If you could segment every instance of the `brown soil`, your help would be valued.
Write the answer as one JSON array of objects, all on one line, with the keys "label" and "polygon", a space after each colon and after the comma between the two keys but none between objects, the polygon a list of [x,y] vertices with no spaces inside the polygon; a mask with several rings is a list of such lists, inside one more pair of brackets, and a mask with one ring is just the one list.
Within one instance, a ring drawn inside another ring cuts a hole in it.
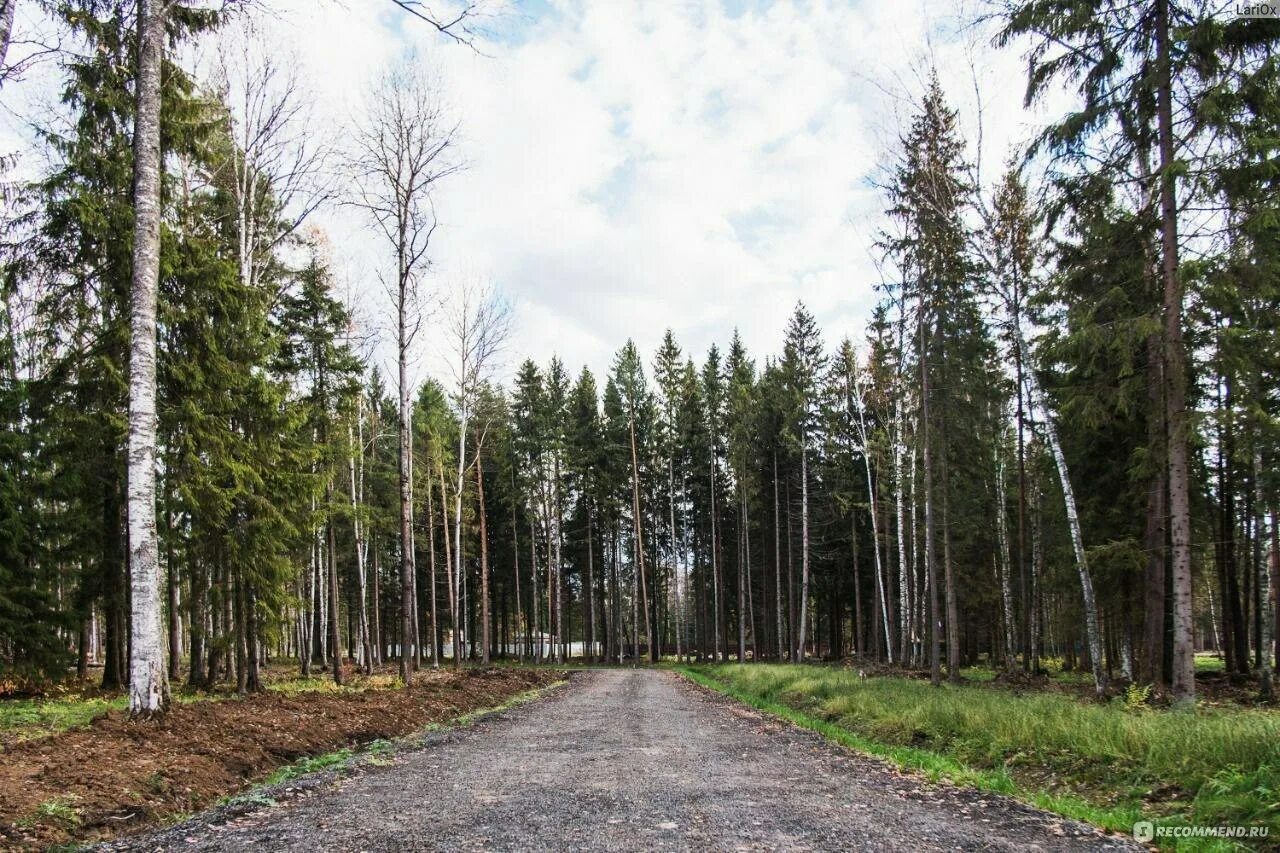
[{"label": "brown soil", "polygon": [[482,708],[497,706],[513,696],[563,678],[562,672],[539,669],[496,668],[419,674],[412,689],[385,689],[346,693],[312,692],[288,696],[270,692],[232,700],[176,704],[160,722],[133,721],[116,710],[96,718],[89,727],[5,746],[0,764],[0,846],[44,845],[70,840],[99,839],[202,808],[295,760],[377,740],[402,736]]}]

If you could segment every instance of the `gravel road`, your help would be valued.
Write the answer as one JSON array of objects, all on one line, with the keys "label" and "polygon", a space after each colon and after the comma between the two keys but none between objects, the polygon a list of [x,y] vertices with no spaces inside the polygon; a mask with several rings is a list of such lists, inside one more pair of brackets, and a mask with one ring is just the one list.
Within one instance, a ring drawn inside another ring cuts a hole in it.
[{"label": "gravel road", "polygon": [[832,745],[812,733],[789,727],[663,671],[614,669],[579,672],[545,698],[426,741],[425,747],[398,752],[386,766],[366,766],[351,775],[292,784],[277,802],[209,814],[161,832],[111,845],[113,849],[245,850],[570,849],[634,850],[703,849],[1011,850],[1142,849],[1131,842],[994,795],[928,783]]}]

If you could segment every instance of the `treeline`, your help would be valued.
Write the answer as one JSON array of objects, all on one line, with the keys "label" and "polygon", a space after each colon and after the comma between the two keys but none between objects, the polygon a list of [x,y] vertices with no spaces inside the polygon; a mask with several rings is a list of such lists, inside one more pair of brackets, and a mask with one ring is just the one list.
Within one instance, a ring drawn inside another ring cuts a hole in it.
[{"label": "treeline", "polygon": [[[803,304],[796,307],[773,354],[750,354],[736,335],[705,353],[685,352],[670,332],[648,356],[626,341],[605,376],[526,360],[506,388],[490,377],[503,313],[487,296],[462,304],[444,327],[422,327],[457,354],[452,379],[410,386],[405,363],[417,324],[412,296],[434,220],[419,214],[452,140],[428,102],[386,98],[382,115],[418,117],[422,183],[366,192],[363,203],[394,256],[399,376],[386,380],[364,363],[349,308],[336,298],[322,238],[302,231],[287,172],[273,172],[234,119],[226,91],[171,63],[164,76],[157,509],[170,678],[256,690],[263,661],[295,657],[304,672],[398,661],[402,671],[466,659],[806,659],[850,656],[930,669],[935,682],[979,661],[1029,674],[1053,660],[1093,674],[1099,694],[1117,677],[1194,701],[1194,650],[1220,650],[1232,677],[1256,672],[1268,699],[1277,638],[1280,289],[1278,277],[1276,20],[1227,18],[1166,1],[1084,8],[1066,0],[1008,8],[1001,39],[1032,46],[1029,96],[1058,85],[1079,86],[1081,106],[1041,134],[992,186],[985,186],[937,77],[928,84],[886,170],[883,269],[879,302],[866,332],[832,347]],[[131,582],[126,543],[125,427],[132,213],[130,22],[125,8],[88,3],[65,18],[91,49],[66,64],[71,127],[44,131],[55,166],[21,193],[7,268],[0,417],[0,659],[6,669],[52,673],[101,662],[104,687],[127,680]],[[366,135],[363,182],[400,159],[377,127]]]}]

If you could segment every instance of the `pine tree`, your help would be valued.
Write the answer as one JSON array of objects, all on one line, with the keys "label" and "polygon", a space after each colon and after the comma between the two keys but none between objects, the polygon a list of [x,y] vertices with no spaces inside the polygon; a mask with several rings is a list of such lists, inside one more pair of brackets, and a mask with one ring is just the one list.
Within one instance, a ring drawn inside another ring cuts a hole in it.
[{"label": "pine tree", "polygon": [[793,660],[803,660],[807,638],[811,565],[810,514],[810,475],[809,466],[810,448],[819,441],[819,378],[826,365],[821,339],[814,319],[802,303],[797,305],[787,327],[781,365],[790,411],[787,425],[788,437],[800,459],[801,509],[801,578],[798,625],[794,640]]}]

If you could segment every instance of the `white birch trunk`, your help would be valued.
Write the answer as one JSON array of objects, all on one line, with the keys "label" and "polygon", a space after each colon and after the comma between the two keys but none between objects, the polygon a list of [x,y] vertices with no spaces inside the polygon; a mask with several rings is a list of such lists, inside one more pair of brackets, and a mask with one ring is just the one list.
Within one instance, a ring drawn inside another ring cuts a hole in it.
[{"label": "white birch trunk", "polygon": [[1009,545],[1006,512],[1006,495],[1005,490],[1003,457],[998,438],[995,450],[996,505],[996,527],[999,556],[998,562],[1005,629],[1004,645],[1005,651],[1005,668],[1011,671],[1015,668],[1016,658],[1016,648],[1015,627],[1010,576]]},{"label": "white birch trunk", "polygon": [[[359,607],[357,623],[358,643],[362,664],[367,675],[372,671],[372,651],[368,627],[366,571],[366,545],[364,537],[364,528],[361,517],[361,508],[363,500],[363,436],[362,407],[358,397],[356,418],[359,426],[357,441],[348,457],[355,549]],[[352,443],[352,430],[348,424],[348,442]],[[358,452],[360,457],[358,469],[355,456]]]},{"label": "white birch trunk", "polygon": [[461,532],[462,499],[464,484],[466,445],[465,438],[468,425],[468,410],[464,388],[460,408],[460,431],[459,435],[454,524],[454,551],[455,567],[452,580],[454,586],[454,637],[454,665],[460,666],[463,646],[465,639],[460,623],[461,617],[460,601],[461,597],[461,580],[463,569],[463,553]]},{"label": "white birch trunk", "polygon": [[866,432],[864,411],[865,405],[860,384],[857,379],[855,366],[854,387],[857,405],[857,418],[856,422],[863,455],[873,533],[873,548],[876,582],[881,604],[881,619],[885,640],[886,658],[891,662],[894,658],[894,650],[891,627],[888,614],[889,606],[882,562],[876,494],[871,471],[871,458],[868,438]]},{"label": "white birch trunk", "polygon": [[[1034,405],[1042,411],[1044,433],[1056,466],[1064,498],[1065,509],[1074,553],[1081,584],[1085,618],[1086,636],[1089,647],[1096,694],[1100,698],[1105,695],[1107,681],[1102,662],[1102,647],[1096,600],[1087,560],[1077,508],[1066,462],[1053,420],[1050,408],[1032,370],[1026,370],[1023,375],[1028,387],[1028,395]],[[1026,346],[1020,329],[1015,328],[1015,335],[1020,352],[1025,358]]]},{"label": "white birch trunk", "polygon": [[160,145],[161,74],[167,10],[164,0],[138,0],[139,51],[137,73],[137,113],[134,136],[134,191],[135,227],[130,314],[131,329],[129,384],[127,502],[131,611],[129,708],[132,716],[144,717],[162,714],[169,704],[169,686],[165,664],[156,509],[156,364],[158,283],[160,256],[161,152]]}]

